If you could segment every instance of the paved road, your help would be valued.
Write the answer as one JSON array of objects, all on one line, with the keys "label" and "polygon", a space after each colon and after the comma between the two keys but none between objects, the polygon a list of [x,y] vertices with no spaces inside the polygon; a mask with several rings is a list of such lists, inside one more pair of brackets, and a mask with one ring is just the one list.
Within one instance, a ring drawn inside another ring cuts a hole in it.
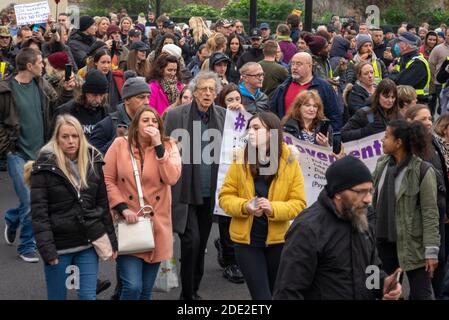
[{"label": "paved road", "polygon": [[[3,215],[6,209],[17,205],[17,200],[8,176],[5,172],[0,172],[0,212],[2,216],[0,222],[0,300],[8,299],[15,300],[27,300],[46,299],[46,290],[43,271],[43,266],[42,262],[32,264],[24,262],[17,256],[16,248],[6,245],[4,238],[4,222]],[[205,274],[200,288],[199,293],[204,299],[243,300],[251,299],[246,284],[232,284],[222,277],[222,271],[216,261],[216,250],[213,245],[213,241],[218,235],[218,226],[214,223],[208,245],[206,257]],[[115,263],[112,262],[100,263],[100,278],[105,279],[110,279],[115,287]],[[180,288],[177,288],[168,293],[154,293],[154,299],[159,300],[163,299],[170,300],[178,299],[180,294]],[[113,292],[112,287],[97,297],[100,299],[109,299]],[[175,255],[179,258],[179,238],[176,236],[175,249]],[[73,291],[69,291],[69,299],[76,299],[76,293]]]}]

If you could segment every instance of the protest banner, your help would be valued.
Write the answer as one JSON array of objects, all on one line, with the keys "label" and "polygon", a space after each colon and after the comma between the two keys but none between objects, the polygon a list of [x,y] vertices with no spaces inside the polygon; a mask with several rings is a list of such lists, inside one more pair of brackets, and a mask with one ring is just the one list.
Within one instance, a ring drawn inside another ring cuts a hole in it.
[{"label": "protest banner", "polygon": [[[325,173],[327,169],[336,159],[332,152],[332,148],[315,145],[305,141],[300,140],[287,133],[284,133],[284,141],[289,145],[295,146],[299,152],[300,164],[304,179],[307,206],[312,205],[317,199],[320,192],[327,183],[325,177]],[[220,162],[217,179],[217,187],[214,214],[221,215],[226,215],[224,211],[219,207],[218,198],[219,192],[223,184],[226,174],[231,163],[236,149],[245,147],[246,141],[246,128],[248,120],[253,116],[245,111],[235,111],[227,110],[221,149]],[[383,153],[381,140],[385,134],[383,132],[355,141],[344,143],[345,153],[361,159],[373,173],[378,159]]]},{"label": "protest banner", "polygon": [[40,2],[31,3],[25,4],[16,5],[14,6],[16,17],[18,27],[19,26],[36,24],[40,23],[44,23],[47,21],[50,11],[49,5],[47,1],[42,1]]}]

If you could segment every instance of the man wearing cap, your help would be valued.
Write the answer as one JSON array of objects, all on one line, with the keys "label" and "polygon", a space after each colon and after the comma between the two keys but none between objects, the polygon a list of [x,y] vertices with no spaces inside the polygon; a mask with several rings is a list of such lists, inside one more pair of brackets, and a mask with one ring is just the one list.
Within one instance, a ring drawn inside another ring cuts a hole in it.
[{"label": "man wearing cap", "polygon": [[248,62],[257,62],[261,61],[264,57],[263,54],[263,50],[261,49],[262,39],[262,34],[259,28],[253,28],[250,33],[249,35],[251,44],[251,47],[245,53],[240,56],[237,62],[237,68],[239,69],[245,64]]},{"label": "man wearing cap", "polygon": [[398,85],[408,85],[414,87],[419,103],[428,103],[429,99],[429,90],[431,78],[431,72],[429,64],[422,54],[419,53],[419,38],[414,34],[410,32],[402,32],[399,37],[397,45],[400,51],[400,60],[396,66],[390,65],[390,78]]},{"label": "man wearing cap", "polygon": [[142,34],[140,30],[135,29],[131,29],[128,34],[128,44],[125,46],[130,50],[131,50],[130,48],[132,44],[139,42],[142,42]]},{"label": "man wearing cap", "polygon": [[372,201],[373,193],[373,180],[369,169],[359,160],[351,156],[347,156],[331,164],[325,174],[327,183],[315,203],[296,217],[285,237],[285,242],[279,266],[273,298],[285,300],[373,300],[377,298],[392,300],[399,299],[402,289],[399,283],[390,288],[395,279],[394,275],[388,277],[380,268],[381,262],[378,255],[372,226],[374,216],[368,209]]},{"label": "man wearing cap", "polygon": [[228,20],[224,19],[219,19],[216,23],[215,27],[217,32],[221,33],[225,36],[228,37],[230,34],[230,30],[231,24]]},{"label": "man wearing cap", "polygon": [[440,69],[442,65],[446,60],[449,55],[449,27],[445,33],[445,41],[442,43],[435,46],[431,53],[429,57],[429,65],[431,72],[433,78],[436,86],[436,94],[438,98],[441,91],[444,83],[441,83],[435,78]]},{"label": "man wearing cap", "polygon": [[355,83],[357,77],[354,73],[354,64],[364,61],[370,62],[373,67],[374,71],[374,80],[376,84],[379,84],[382,79],[388,76],[388,70],[383,61],[374,53],[373,48],[373,43],[372,39],[370,35],[363,34],[359,34],[356,38],[357,48],[357,53],[354,57],[353,61],[354,63],[349,64],[348,69],[346,73],[346,79],[347,83]]},{"label": "man wearing cap", "polygon": [[[17,73],[7,79],[0,81],[0,153],[7,154],[7,164],[10,177],[20,203],[18,207],[7,210],[5,214],[5,242],[12,246],[20,229],[20,243],[17,248],[20,258],[26,262],[39,262],[37,251],[32,228],[30,213],[30,192],[23,179],[24,166],[27,161],[36,159],[38,152],[50,138],[52,133],[51,123],[52,119],[52,112],[56,106],[64,102],[65,94],[58,97],[54,89],[42,76],[43,62],[41,53],[31,48],[21,49],[16,57]],[[64,91],[73,91],[73,82],[64,83]]]},{"label": "man wearing cap", "polygon": [[259,29],[261,30],[262,40],[263,45],[266,41],[270,40],[274,40],[274,35],[271,35],[271,31],[270,26],[268,23],[264,22],[260,24]]},{"label": "man wearing cap", "polygon": [[117,111],[111,114],[97,124],[93,130],[89,140],[89,142],[104,154],[105,154],[110,146],[117,136],[124,136],[137,110],[144,106],[149,106],[150,89],[144,78],[136,76],[135,72],[126,71],[124,76],[126,80],[122,89],[122,98],[124,102],[117,106]]},{"label": "man wearing cap", "polygon": [[231,61],[229,57],[225,54],[220,52],[216,52],[211,55],[209,59],[209,63],[210,71],[216,73],[221,81],[222,86],[229,84],[230,80],[229,81],[228,77],[230,70],[230,65]]},{"label": "man wearing cap", "polygon": [[107,116],[108,102],[109,83],[105,75],[100,71],[96,69],[92,69],[87,73],[84,84],[82,85],[81,92],[77,92],[75,98],[62,105],[57,108],[56,113],[58,115],[68,113],[78,119],[82,127],[87,139],[89,139],[96,124]]},{"label": "man wearing cap", "polygon": [[92,17],[88,16],[81,16],[79,24],[79,29],[71,35],[68,42],[68,46],[69,46],[75,59],[75,61],[79,69],[83,68],[86,64],[86,58],[91,46],[96,42],[96,26],[95,21]]},{"label": "man wearing cap", "polygon": [[161,34],[170,33],[175,34],[175,26],[174,22],[170,20],[167,20],[163,22],[163,33]]},{"label": "man wearing cap", "polygon": [[[2,26],[0,29],[0,63],[4,62],[6,64],[5,67],[4,73],[0,75],[0,79],[4,78],[8,75],[13,73],[15,67],[14,58],[18,51],[14,46],[10,32],[6,26]],[[0,73],[3,72],[1,69]]]}]

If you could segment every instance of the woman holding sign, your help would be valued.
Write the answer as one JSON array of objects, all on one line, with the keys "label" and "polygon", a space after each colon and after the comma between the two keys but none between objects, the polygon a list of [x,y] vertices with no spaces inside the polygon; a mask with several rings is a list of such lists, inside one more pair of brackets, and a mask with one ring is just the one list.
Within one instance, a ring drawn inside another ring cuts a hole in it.
[{"label": "woman holding sign", "polygon": [[333,140],[328,138],[332,136],[332,128],[330,125],[330,121],[325,118],[324,113],[324,107],[321,99],[318,93],[314,90],[308,91],[306,90],[297,95],[293,104],[289,111],[283,120],[283,130],[288,133],[301,140],[307,141],[313,144],[324,146],[330,146]]},{"label": "woman holding sign", "polygon": [[245,148],[237,154],[226,175],[219,197],[219,206],[232,217],[229,232],[234,245],[236,259],[248,286],[252,299],[256,300],[263,299],[268,300],[272,298],[273,289],[284,241],[284,237],[289,225],[289,221],[295,218],[306,206],[303,175],[295,152],[284,143],[281,122],[274,113],[262,112],[253,116],[248,122],[248,142]]}]

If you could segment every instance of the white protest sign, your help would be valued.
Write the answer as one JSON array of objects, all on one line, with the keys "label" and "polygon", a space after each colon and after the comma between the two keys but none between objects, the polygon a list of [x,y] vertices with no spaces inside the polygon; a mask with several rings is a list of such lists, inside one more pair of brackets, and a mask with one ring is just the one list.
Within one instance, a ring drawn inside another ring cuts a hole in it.
[{"label": "white protest sign", "polygon": [[[327,183],[325,177],[325,173],[327,169],[336,159],[332,154],[331,148],[318,146],[305,141],[300,140],[284,132],[284,140],[287,144],[296,146],[300,154],[300,164],[304,179],[307,206],[311,206],[317,199],[320,192]],[[218,196],[222,186],[229,167],[232,162],[235,149],[245,146],[246,140],[246,128],[248,120],[253,116],[245,111],[241,112],[227,110],[226,116],[221,150],[220,163],[217,179],[217,187],[214,214],[221,215],[226,215],[223,210],[219,207]],[[383,154],[381,140],[385,134],[383,132],[356,141],[352,141],[344,144],[345,153],[361,159],[369,169],[373,173],[378,159]]]},{"label": "white protest sign", "polygon": [[40,23],[45,23],[48,19],[50,13],[50,9],[47,1],[41,1],[43,2],[38,2],[26,4],[15,5],[14,7],[16,16],[17,24],[18,26],[35,24]]},{"label": "white protest sign", "polygon": [[[300,153],[300,164],[304,179],[307,206],[312,205],[318,198],[320,192],[327,183],[325,173],[327,169],[337,159],[332,155],[332,149],[312,144],[305,141],[300,140],[284,132],[284,141],[290,145],[295,145]],[[360,140],[348,142],[344,144],[345,153],[361,159],[372,173],[374,170],[378,159],[383,153],[381,140],[385,133],[380,133]]]}]

